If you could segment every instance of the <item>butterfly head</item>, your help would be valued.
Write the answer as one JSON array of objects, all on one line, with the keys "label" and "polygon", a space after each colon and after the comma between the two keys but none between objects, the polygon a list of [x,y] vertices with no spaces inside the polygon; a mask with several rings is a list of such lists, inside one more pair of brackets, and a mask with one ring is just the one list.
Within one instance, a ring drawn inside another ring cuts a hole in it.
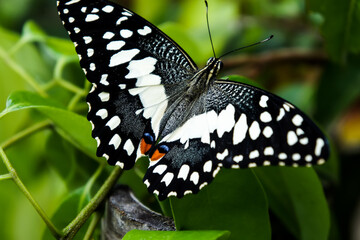
[{"label": "butterfly head", "polygon": [[212,79],[211,78],[216,76],[220,71],[223,67],[223,63],[219,58],[211,57],[210,57],[207,62],[206,67],[209,70],[209,74],[208,79]]}]

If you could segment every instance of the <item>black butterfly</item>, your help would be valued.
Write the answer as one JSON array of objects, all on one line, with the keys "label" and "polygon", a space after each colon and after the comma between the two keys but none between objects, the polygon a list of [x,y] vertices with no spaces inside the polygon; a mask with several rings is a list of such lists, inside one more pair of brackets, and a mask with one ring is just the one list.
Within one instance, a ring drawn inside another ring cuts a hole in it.
[{"label": "black butterfly", "polygon": [[221,168],[244,168],[273,165],[280,166],[309,166],[324,163],[329,155],[329,147],[325,137],[312,121],[290,103],[272,94],[249,85],[215,78],[222,67],[221,59],[210,58],[204,68],[198,69],[195,63],[180,46],[149,22],[125,8],[107,0],[62,0],[57,3],[60,16],[75,46],[80,59],[80,64],[93,86],[87,98],[89,106],[88,118],[93,127],[92,135],[98,143],[97,155],[105,157],[109,163],[127,169],[132,168],[139,157],[145,155],[150,157],[150,165],[144,177],[144,182],[151,193],[157,194],[160,200],[170,196],[182,197],[187,194],[195,193],[211,182]]}]

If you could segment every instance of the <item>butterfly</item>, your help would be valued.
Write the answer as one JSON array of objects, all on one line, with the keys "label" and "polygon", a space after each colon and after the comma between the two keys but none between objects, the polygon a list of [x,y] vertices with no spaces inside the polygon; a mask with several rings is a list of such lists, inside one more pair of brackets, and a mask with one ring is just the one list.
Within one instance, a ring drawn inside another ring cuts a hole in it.
[{"label": "butterfly", "polygon": [[92,126],[92,136],[97,142],[97,156],[106,158],[109,164],[119,166],[124,169],[131,169],[140,156],[148,156],[150,163],[143,180],[150,193],[156,194],[160,200],[173,196],[180,198],[188,194],[194,194],[210,183],[222,168],[249,168],[259,166],[311,166],[315,164],[323,164],[329,156],[329,147],[327,139],[314,123],[302,112],[292,104],[279,97],[261,89],[241,83],[215,78],[224,65],[219,58],[211,57],[203,68],[199,69],[186,52],[168,36],[152,24],[133,12],[111,1],[105,0],[62,0],[57,2],[59,15],[75,46],[81,66],[92,86],[87,98],[89,107],[88,118]]}]

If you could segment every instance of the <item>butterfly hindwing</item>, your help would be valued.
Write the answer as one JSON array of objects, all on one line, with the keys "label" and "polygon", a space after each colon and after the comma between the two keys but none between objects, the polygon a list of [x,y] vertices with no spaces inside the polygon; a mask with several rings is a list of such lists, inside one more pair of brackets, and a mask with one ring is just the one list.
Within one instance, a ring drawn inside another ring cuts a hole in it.
[{"label": "butterfly hindwing", "polygon": [[117,164],[126,169],[133,166],[139,152],[137,150],[142,137],[145,131],[155,137],[158,133],[159,125],[166,108],[183,81],[193,75],[197,67],[188,55],[172,40],[149,22],[132,12],[111,1],[99,0],[94,1],[76,0],[58,1],[59,14],[75,46],[80,59],[80,64],[84,71],[88,80],[94,84],[87,98],[89,109],[88,119],[93,124],[93,131],[92,136],[98,141],[98,148],[97,155],[105,157],[110,164]]},{"label": "butterfly hindwing", "polygon": [[[263,90],[244,84],[225,81],[216,81],[213,88],[209,93],[215,101],[211,106],[223,107],[219,114],[218,121],[222,115],[228,116],[225,121],[221,120],[218,125],[222,130],[211,134],[211,139],[215,145],[217,152],[216,157],[221,160],[224,167],[240,168],[260,166],[276,165],[285,166],[310,166],[316,164],[323,164],[329,155],[328,143],[325,137],[315,124],[302,112],[297,108],[283,99]],[[212,107],[216,112],[216,107]]]},{"label": "butterfly hindwing", "polygon": [[310,166],[314,164],[323,164],[328,157],[329,153],[327,140],[322,133],[308,117],[298,109],[288,102],[266,91],[247,85],[228,81],[218,80],[198,102],[203,107],[193,111],[190,118],[173,132],[164,137],[159,146],[166,145],[170,150],[164,157],[150,166],[143,180],[152,192],[159,195],[159,200],[170,196],[182,197],[188,193],[196,193],[203,187],[210,183],[222,167],[229,168],[246,168],[260,166]]}]

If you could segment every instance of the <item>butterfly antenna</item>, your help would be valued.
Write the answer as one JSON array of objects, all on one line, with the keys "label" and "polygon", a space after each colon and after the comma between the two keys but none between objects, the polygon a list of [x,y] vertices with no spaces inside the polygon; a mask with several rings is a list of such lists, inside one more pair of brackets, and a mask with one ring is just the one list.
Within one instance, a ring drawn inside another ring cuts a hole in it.
[{"label": "butterfly antenna", "polygon": [[208,12],[208,2],[205,0],[206,10],[206,17],[208,32],[210,39],[212,49],[215,59],[216,57],[216,55],[212,39],[212,35],[211,34],[209,21]]},{"label": "butterfly antenna", "polygon": [[221,58],[234,52],[247,48],[263,43],[268,41],[273,38],[273,35],[272,35],[267,38],[261,41],[251,44],[247,46],[241,47],[228,52],[219,57],[220,58]]}]

